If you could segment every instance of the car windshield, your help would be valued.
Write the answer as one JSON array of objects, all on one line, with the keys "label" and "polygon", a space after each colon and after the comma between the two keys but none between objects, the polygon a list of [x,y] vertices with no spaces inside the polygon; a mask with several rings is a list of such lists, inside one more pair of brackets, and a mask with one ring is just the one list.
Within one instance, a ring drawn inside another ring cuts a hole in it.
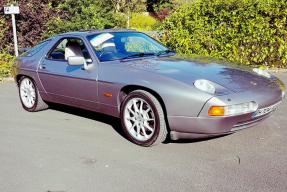
[{"label": "car windshield", "polygon": [[108,61],[117,60],[121,60],[130,58],[134,58],[150,56],[157,56],[164,53],[169,53],[168,49],[153,39],[146,35],[142,33],[136,32],[107,32],[109,33],[104,33],[92,35],[88,37],[88,39],[93,47],[95,52],[97,56],[101,62]]}]

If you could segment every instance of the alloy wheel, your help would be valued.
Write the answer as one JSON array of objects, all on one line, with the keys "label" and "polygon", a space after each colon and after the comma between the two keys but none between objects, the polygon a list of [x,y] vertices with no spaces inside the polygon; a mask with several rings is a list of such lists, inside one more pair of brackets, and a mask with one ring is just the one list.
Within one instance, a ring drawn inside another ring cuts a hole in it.
[{"label": "alloy wheel", "polygon": [[154,135],[156,126],[156,120],[154,112],[151,107],[144,99],[138,98],[131,98],[127,103],[124,110],[124,122],[128,132],[133,138],[139,141],[146,141],[148,140]]},{"label": "alloy wheel", "polygon": [[31,108],[35,105],[36,99],[36,90],[33,83],[30,79],[26,78],[22,80],[20,84],[20,95],[22,102],[27,108]]}]

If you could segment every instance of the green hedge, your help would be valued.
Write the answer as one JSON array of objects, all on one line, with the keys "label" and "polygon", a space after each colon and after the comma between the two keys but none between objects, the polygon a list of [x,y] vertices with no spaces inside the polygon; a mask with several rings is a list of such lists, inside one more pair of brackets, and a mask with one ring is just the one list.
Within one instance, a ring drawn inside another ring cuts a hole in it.
[{"label": "green hedge", "polygon": [[271,67],[287,67],[287,0],[197,0],[193,0],[191,3],[185,4],[174,11],[163,23],[162,28],[164,33],[162,41],[180,54],[208,56],[248,65],[263,65]]},{"label": "green hedge", "polygon": [[159,24],[157,23],[159,23],[156,19],[151,16],[142,14],[143,13],[132,13],[131,16],[130,24],[130,28],[142,31],[150,31],[156,29],[156,28]]},{"label": "green hedge", "polygon": [[15,57],[9,54],[3,53],[0,52],[0,82],[3,81],[4,78],[7,77],[11,76],[11,67],[15,59]]}]

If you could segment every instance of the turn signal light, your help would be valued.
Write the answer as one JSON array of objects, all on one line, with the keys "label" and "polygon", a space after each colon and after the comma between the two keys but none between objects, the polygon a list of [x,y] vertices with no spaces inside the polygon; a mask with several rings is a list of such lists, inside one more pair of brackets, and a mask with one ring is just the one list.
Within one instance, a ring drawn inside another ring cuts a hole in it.
[{"label": "turn signal light", "polygon": [[208,115],[211,116],[232,116],[244,114],[255,112],[258,108],[258,104],[256,102],[252,101],[251,102],[241,103],[232,105],[222,106],[211,106],[208,111]]},{"label": "turn signal light", "polygon": [[112,93],[107,92],[103,94],[105,95],[103,96],[108,97],[112,97]]},{"label": "turn signal light", "polygon": [[211,116],[224,116],[225,112],[225,111],[224,107],[220,106],[213,106],[209,108],[208,115]]}]

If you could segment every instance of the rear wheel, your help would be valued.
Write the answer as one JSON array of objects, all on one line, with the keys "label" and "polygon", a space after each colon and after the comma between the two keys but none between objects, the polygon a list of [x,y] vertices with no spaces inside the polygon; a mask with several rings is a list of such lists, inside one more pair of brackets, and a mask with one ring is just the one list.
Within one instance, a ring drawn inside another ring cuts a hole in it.
[{"label": "rear wheel", "polygon": [[35,84],[33,80],[27,77],[22,77],[19,81],[19,94],[22,105],[24,109],[30,112],[33,112],[43,110],[48,108],[48,106],[42,99]]},{"label": "rear wheel", "polygon": [[123,128],[125,133],[129,140],[138,145],[143,146],[149,146],[156,145],[163,142],[166,138],[167,132],[166,124],[163,110],[159,102],[153,95],[148,92],[141,90],[130,92],[123,102],[121,109],[121,119]]}]

